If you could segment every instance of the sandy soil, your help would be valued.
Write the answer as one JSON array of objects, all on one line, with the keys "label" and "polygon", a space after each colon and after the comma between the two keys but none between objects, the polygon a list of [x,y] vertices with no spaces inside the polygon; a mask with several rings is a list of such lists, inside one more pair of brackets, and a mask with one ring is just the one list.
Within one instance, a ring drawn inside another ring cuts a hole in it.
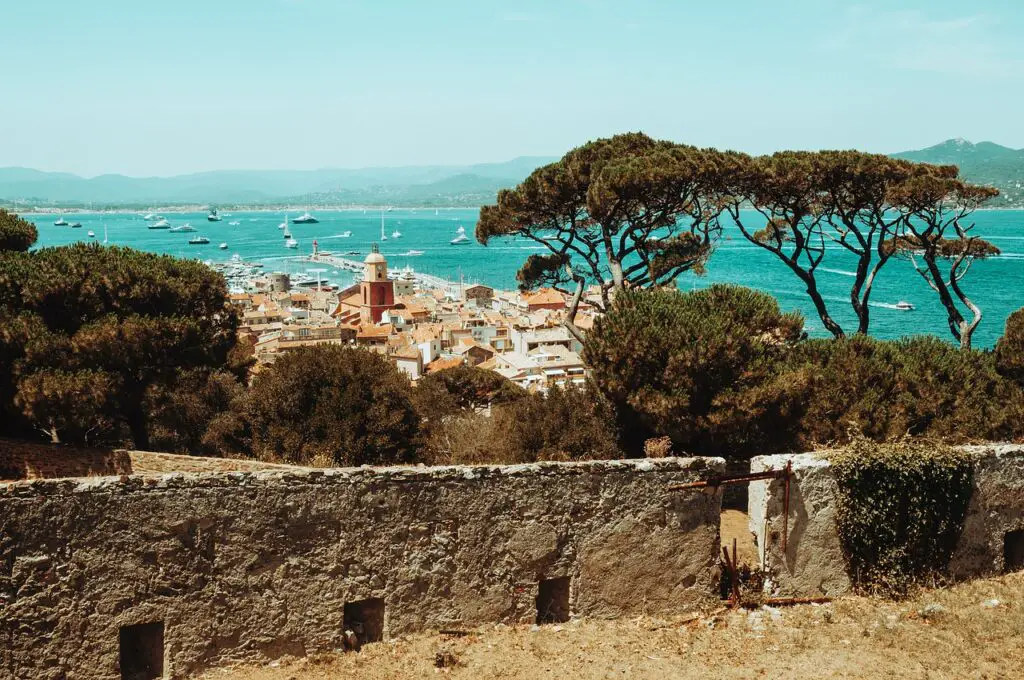
[{"label": "sandy soil", "polygon": [[548,678],[929,678],[1024,678],[1024,572],[924,593],[912,600],[900,603],[850,596],[825,605],[808,605],[770,610],[689,613],[670,619],[643,618],[614,621],[585,620],[550,626],[485,627],[458,638],[428,633],[370,645],[358,653],[340,653],[300,660],[282,660],[270,666],[216,670],[203,677],[213,680],[323,680],[339,678],[389,679],[438,677],[523,679]]}]

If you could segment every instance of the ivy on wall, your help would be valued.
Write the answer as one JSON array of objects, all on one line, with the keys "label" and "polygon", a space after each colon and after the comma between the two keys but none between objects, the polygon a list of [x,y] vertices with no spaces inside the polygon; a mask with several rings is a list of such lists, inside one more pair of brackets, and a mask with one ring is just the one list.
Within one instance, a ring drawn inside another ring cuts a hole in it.
[{"label": "ivy on wall", "polygon": [[911,441],[878,445],[865,440],[857,440],[830,458],[839,488],[838,532],[854,587],[861,591],[897,597],[905,596],[915,586],[943,580],[962,531],[972,488],[974,458],[967,452],[931,442]]}]

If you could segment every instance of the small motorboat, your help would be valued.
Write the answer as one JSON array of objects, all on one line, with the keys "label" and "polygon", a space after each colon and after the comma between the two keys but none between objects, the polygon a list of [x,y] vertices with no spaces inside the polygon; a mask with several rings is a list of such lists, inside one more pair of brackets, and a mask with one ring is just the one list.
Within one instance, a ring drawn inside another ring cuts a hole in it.
[{"label": "small motorboat", "polygon": [[425,251],[417,250],[408,250],[407,252],[403,253],[403,256],[420,256],[425,254]]},{"label": "small motorboat", "polygon": [[183,225],[170,228],[169,231],[173,233],[190,232],[194,232],[197,230],[188,223]]},{"label": "small motorboat", "polygon": [[455,238],[450,241],[450,245],[462,245],[470,243],[470,239],[466,234],[464,227],[460,225],[457,230]]},{"label": "small motorboat", "polygon": [[54,225],[57,226],[67,226],[70,224],[62,217],[61,217],[54,221]]},{"label": "small motorboat", "polygon": [[342,232],[343,233],[337,235],[338,237],[343,238],[347,238],[351,237],[352,233],[350,230],[346,230],[348,231]]},{"label": "small motorboat", "polygon": [[223,250],[227,250],[228,249],[228,245],[226,242],[222,242],[219,246],[219,249]]},{"label": "small motorboat", "polygon": [[71,224],[70,225],[71,228],[82,228],[83,224],[79,222],[75,222]]},{"label": "small motorboat", "polygon": [[96,235],[95,235],[94,231],[90,230],[89,232],[88,230],[87,236],[90,238],[95,238]]},{"label": "small motorboat", "polygon": [[298,247],[298,241],[292,238],[290,238],[285,242],[285,246],[288,248],[294,249]]},{"label": "small motorboat", "polygon": [[902,301],[897,302],[894,306],[897,309],[906,311],[910,311],[915,309],[913,305],[909,302],[900,300]]},{"label": "small motorboat", "polygon": [[361,251],[356,251],[352,250],[354,251],[348,251],[347,250],[346,255],[351,256],[357,256],[361,255]]},{"label": "small motorboat", "polygon": [[308,224],[319,223],[318,219],[313,216],[308,212],[305,212],[304,214],[292,220],[293,224]]},{"label": "small motorboat", "polygon": [[154,213],[147,213],[142,219],[146,221],[151,221],[158,218],[157,217]]},{"label": "small motorboat", "polygon": [[171,227],[170,223],[164,218],[162,218],[158,221],[150,224],[147,228],[150,229],[170,229]]},{"label": "small motorboat", "polygon": [[204,236],[200,235],[189,239],[188,243],[191,245],[198,245],[209,244],[210,242],[208,238]]},{"label": "small motorboat", "polygon": [[238,226],[242,223],[239,221],[231,221],[227,223],[230,226]]}]

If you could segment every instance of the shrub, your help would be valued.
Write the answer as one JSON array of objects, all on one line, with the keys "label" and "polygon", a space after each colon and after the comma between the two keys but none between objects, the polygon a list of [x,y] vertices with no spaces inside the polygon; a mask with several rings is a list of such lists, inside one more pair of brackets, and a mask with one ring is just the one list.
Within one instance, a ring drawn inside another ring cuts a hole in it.
[{"label": "shrub", "polygon": [[1024,387],[1024,307],[1012,313],[1007,319],[1003,336],[998,340],[995,349],[996,363],[997,369],[1000,374]]},{"label": "shrub", "polygon": [[246,398],[238,402],[242,419],[251,431],[252,453],[261,458],[307,464],[315,460],[331,461],[336,465],[381,465],[417,462],[420,447],[419,420],[412,403],[409,380],[383,356],[366,350],[339,346],[316,346],[292,351],[283,355],[267,370],[257,375]]},{"label": "shrub", "polygon": [[0,208],[0,251],[27,251],[36,241],[38,237],[38,231],[34,224]]},{"label": "shrub", "polygon": [[433,464],[510,464],[552,460],[612,459],[622,456],[616,446],[616,434],[610,405],[591,388],[574,388],[563,389],[554,388],[546,395],[525,392],[517,398],[492,408],[490,416],[472,411],[459,413],[444,420],[440,426],[432,429],[428,445],[429,461]]},{"label": "shrub", "polygon": [[585,359],[592,369],[596,386],[613,404],[623,436],[623,446],[631,455],[642,455],[644,441],[663,435],[670,436],[675,450],[692,454],[743,456],[765,452],[765,441],[773,442],[772,447],[785,447],[791,438],[789,424],[798,415],[781,383],[760,392],[756,401],[747,390],[764,388],[785,349],[802,335],[802,318],[795,314],[783,314],[772,296],[737,286],[716,285],[703,290],[685,293],[674,290],[634,291],[618,295],[610,313],[597,321],[585,347]]},{"label": "shrub", "polygon": [[838,486],[837,528],[850,575],[856,589],[902,597],[915,585],[943,578],[961,533],[972,489],[973,458],[964,451],[923,441],[878,445],[859,439],[831,459]]},{"label": "shrub", "polygon": [[1020,417],[1024,396],[1019,388],[997,374],[991,353],[960,349],[930,335],[885,342],[861,335],[843,339],[806,341],[793,348],[780,370],[780,379],[794,385],[800,385],[803,415],[799,426],[798,447],[807,449],[819,444],[848,441],[852,434],[878,441],[896,441],[908,435],[927,436],[951,443],[1012,438],[1021,431]]}]

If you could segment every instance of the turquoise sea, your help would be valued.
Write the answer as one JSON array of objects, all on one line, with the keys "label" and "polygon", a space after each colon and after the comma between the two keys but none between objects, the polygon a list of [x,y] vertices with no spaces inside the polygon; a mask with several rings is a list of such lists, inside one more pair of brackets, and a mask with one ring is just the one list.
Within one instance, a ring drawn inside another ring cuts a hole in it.
[{"label": "turquoise sea", "polygon": [[[471,237],[478,213],[477,209],[398,209],[384,213],[387,241],[380,242],[381,220],[378,210],[315,211],[320,223],[289,226],[300,248],[286,249],[279,225],[284,219],[284,212],[235,212],[214,223],[207,222],[206,213],[164,213],[173,226],[189,223],[198,230],[194,233],[171,233],[166,230],[149,230],[140,213],[64,214],[66,221],[83,223],[82,229],[54,225],[57,215],[28,215],[40,230],[40,247],[90,240],[103,241],[105,227],[109,243],[178,256],[217,261],[226,260],[237,253],[247,260],[264,261],[266,269],[300,274],[313,265],[301,259],[312,251],[312,240],[318,239],[321,249],[339,253],[358,250],[363,257],[377,241],[393,268],[409,265],[420,272],[508,289],[515,288],[515,273],[527,255],[541,250],[527,240],[501,239],[485,247],[474,242],[459,247],[448,244],[461,224]],[[986,315],[975,337],[976,347],[991,347],[1001,333],[1007,315],[1024,304],[1024,211],[984,211],[976,214],[977,234],[992,241],[1004,252],[1001,256],[976,263],[965,283],[968,292]],[[684,290],[724,281],[758,288],[773,294],[785,309],[803,311],[811,335],[825,334],[799,281],[780,261],[744,240],[734,226],[727,229],[703,276],[685,274],[678,283]],[[872,335],[887,338],[931,332],[949,340],[944,311],[934,294],[907,262],[892,261],[883,269],[873,291]],[[819,285],[829,302],[832,313],[844,327],[852,330],[853,320],[848,301],[853,259],[837,248],[830,251],[818,272]],[[352,275],[331,270],[323,274],[336,284],[348,285]],[[189,238],[201,234],[211,239],[209,245],[188,245]],[[915,311],[899,311],[892,306],[903,299],[914,304]],[[420,256],[402,255],[411,249],[425,252]],[[217,248],[222,241],[229,244],[228,251]],[[395,229],[401,232],[401,238],[392,238]],[[95,231],[95,239],[88,238],[87,231]],[[339,235],[351,230],[348,239]]]}]

